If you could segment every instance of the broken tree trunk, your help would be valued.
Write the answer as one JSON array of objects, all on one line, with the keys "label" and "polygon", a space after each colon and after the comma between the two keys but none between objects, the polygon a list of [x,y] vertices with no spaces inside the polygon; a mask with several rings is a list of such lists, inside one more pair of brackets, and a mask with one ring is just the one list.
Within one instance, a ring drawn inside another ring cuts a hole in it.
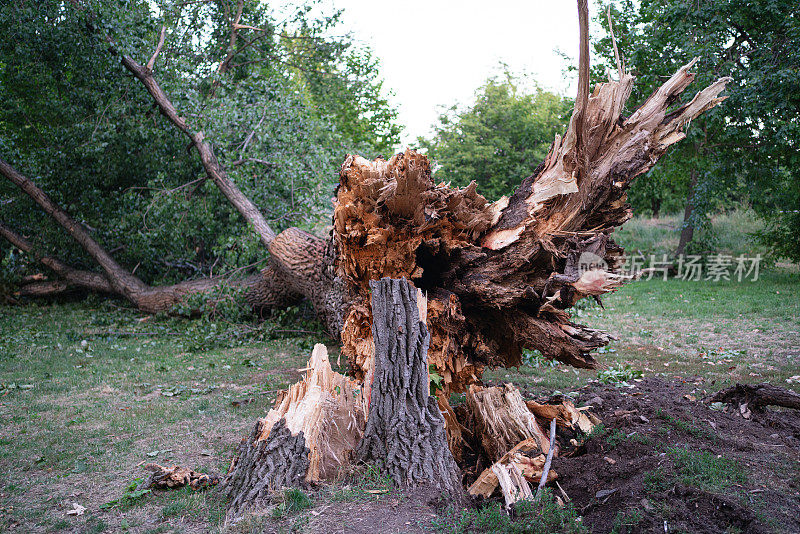
[{"label": "broken tree trunk", "polygon": [[239,515],[244,509],[256,507],[266,502],[272,492],[284,486],[300,486],[336,477],[342,467],[350,465],[351,456],[363,433],[366,419],[366,397],[359,383],[332,370],[325,346],[317,343],[308,362],[304,379],[279,394],[274,406],[265,417],[257,421],[249,437],[243,440],[225,479],[226,490],[231,500],[228,510],[231,515]]},{"label": "broken tree trunk", "polygon": [[246,510],[264,505],[274,491],[284,486],[297,486],[334,478],[355,458],[365,462],[376,462],[399,485],[430,484],[457,498],[463,495],[460,471],[449,448],[444,418],[436,396],[431,395],[427,360],[428,334],[425,325],[425,300],[408,281],[385,279],[373,283],[372,310],[375,321],[373,332],[377,355],[367,383],[361,383],[332,371],[325,346],[317,344],[307,365],[305,378],[279,394],[272,410],[256,423],[249,437],[243,440],[224,482],[230,501],[227,513],[231,519]]},{"label": "broken tree trunk", "polygon": [[398,485],[430,484],[457,498],[463,495],[460,471],[449,449],[444,420],[435,396],[431,395],[427,358],[429,336],[425,323],[425,300],[408,281],[385,278],[370,284],[372,289],[373,337],[376,350],[375,365],[364,385],[371,383],[369,413],[363,437],[358,447],[358,459],[378,463]]},{"label": "broken tree trunk", "polygon": [[385,276],[406,278],[428,294],[430,343],[429,361],[444,379],[444,394],[463,391],[479,380],[484,366],[519,366],[523,348],[539,349],[544,355],[578,367],[597,367],[591,351],[610,342],[608,334],[571,322],[568,311],[579,299],[611,292],[622,283],[623,250],[611,239],[611,232],[631,217],[625,194],[635,176],[647,171],[670,145],[684,138],[683,127],[694,117],[718,103],[727,79],[722,79],[700,92],[689,102],[668,113],[668,109],[695,76],[689,71],[694,61],[681,69],[627,119],[621,115],[634,79],[623,72],[621,79],[598,85],[588,99],[580,122],[574,118],[563,138],[558,135],[544,163],[522,183],[513,196],[490,203],[476,191],[475,183],[460,189],[434,183],[429,162],[423,155],[409,150],[385,161],[349,156],[342,167],[334,215],[333,241],[336,249],[336,274],[346,282],[350,299],[345,313],[342,343],[356,377],[365,377],[375,356],[368,329],[371,324],[368,283]]}]

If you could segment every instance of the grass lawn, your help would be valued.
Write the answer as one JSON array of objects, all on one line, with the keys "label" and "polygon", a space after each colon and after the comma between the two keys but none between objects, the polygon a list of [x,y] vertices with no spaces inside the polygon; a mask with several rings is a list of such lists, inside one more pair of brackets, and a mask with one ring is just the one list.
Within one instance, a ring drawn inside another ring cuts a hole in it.
[{"label": "grass lawn", "polygon": [[[756,382],[765,381],[800,390],[800,383],[786,380],[800,373],[800,280],[795,272],[779,271],[765,273],[755,282],[722,281],[717,283],[675,280],[645,280],[631,283],[604,299],[605,310],[594,304],[577,310],[577,321],[609,332],[619,339],[601,350],[598,359],[609,367],[628,364],[647,375],[674,377],[702,375],[715,382],[715,390],[739,381]],[[554,388],[563,391],[580,386],[597,377],[597,371],[580,370],[535,358],[528,361],[534,364],[515,370],[501,369],[484,373],[486,381],[511,381],[537,391]]]},{"label": "grass lawn", "polygon": [[[297,381],[315,340],[307,335],[247,343],[241,346],[206,349],[198,338],[214,338],[213,328],[200,331],[190,320],[147,318],[112,301],[91,300],[81,303],[28,305],[21,307],[0,307],[0,532],[211,532],[220,530],[226,504],[218,492],[155,492],[115,503],[146,474],[141,467],[144,463],[178,464],[224,474],[240,439],[246,435],[257,418],[267,413],[278,391]],[[627,364],[648,376],[685,377],[703,375],[708,392],[738,381],[753,382],[767,381],[800,391],[800,384],[790,378],[800,374],[800,282],[797,271],[779,270],[765,272],[757,282],[638,281],[605,298],[605,310],[593,304],[577,310],[578,321],[607,331],[619,338],[597,356],[607,367]],[[580,370],[548,362],[531,354],[523,368],[488,370],[483,377],[488,383],[513,382],[532,393],[573,390],[598,377],[598,371]],[[330,489],[326,502],[347,502],[370,497],[357,487],[347,485]],[[65,514],[76,503],[87,508],[80,517]],[[381,483],[366,476],[369,485]]]}]

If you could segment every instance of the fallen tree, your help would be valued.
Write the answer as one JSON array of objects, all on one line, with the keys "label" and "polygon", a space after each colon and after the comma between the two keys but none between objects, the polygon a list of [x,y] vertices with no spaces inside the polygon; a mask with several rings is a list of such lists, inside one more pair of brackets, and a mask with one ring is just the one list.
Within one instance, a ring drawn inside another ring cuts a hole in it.
[{"label": "fallen tree", "polygon": [[[622,109],[634,83],[631,75],[620,71],[620,79],[598,85],[577,109],[563,138],[558,135],[546,159],[531,176],[524,179],[513,196],[489,202],[478,193],[474,184],[462,189],[435,183],[426,156],[409,150],[385,160],[368,161],[358,156],[348,156],[342,166],[333,217],[333,234],[326,240],[291,227],[273,238],[267,230],[259,232],[270,253],[270,265],[261,274],[239,283],[251,288],[246,297],[255,308],[276,308],[307,297],[332,336],[340,337],[355,378],[364,378],[371,370],[374,352],[370,339],[369,280],[406,277],[427,293],[429,304],[430,360],[444,378],[446,392],[463,391],[478,380],[485,365],[518,365],[523,348],[539,349],[544,355],[578,367],[596,367],[591,351],[608,343],[609,335],[570,321],[567,309],[586,296],[597,297],[620,286],[623,251],[611,238],[612,230],[633,216],[625,201],[627,188],[636,176],[647,171],[670,145],[684,138],[683,128],[696,116],[719,103],[727,79],[722,79],[698,93],[690,102],[669,110],[692,80],[691,62],[678,71],[630,117],[622,117]],[[125,298],[144,311],[167,311],[188,294],[207,291],[225,279],[201,279],[161,288],[151,288],[114,261],[85,231],[28,179],[0,160],[0,172],[31,196],[74,237],[101,267],[108,286],[94,273],[89,281],[54,268],[54,260],[27,250],[71,285],[112,292]],[[588,254],[606,268],[581,269],[581,254]],[[206,151],[210,175],[222,172],[214,167],[213,153]],[[5,226],[2,235],[13,242],[13,231]],[[247,208],[240,213],[258,229]]]},{"label": "fallen tree", "polygon": [[[152,72],[164,38],[145,67],[110,45],[127,69],[140,80],[163,115],[188,138],[199,153],[207,175],[252,228],[269,251],[270,265],[262,272],[235,283],[245,288],[247,301],[258,310],[279,308],[306,298],[349,360],[351,378],[333,376],[326,358],[312,358],[305,385],[289,391],[277,404],[289,399],[276,420],[259,422],[242,446],[228,486],[234,493],[233,509],[244,508],[262,501],[268,488],[315,479],[315,451],[307,446],[333,414],[341,412],[359,422],[375,408],[377,420],[366,419],[366,435],[372,439],[389,439],[385,425],[393,412],[362,404],[355,392],[369,399],[370,390],[385,396],[393,387],[379,356],[384,348],[376,342],[374,301],[371,284],[384,278],[405,279],[424,294],[426,303],[427,363],[442,379],[437,395],[441,421],[427,402],[419,401],[417,426],[429,416],[438,421],[427,430],[440,442],[439,422],[446,428],[448,449],[459,458],[461,423],[447,403],[450,393],[469,391],[476,419],[485,402],[497,406],[503,392],[479,390],[484,367],[520,365],[522,351],[529,348],[576,367],[591,368],[599,365],[590,352],[609,343],[610,335],[571,321],[568,309],[582,298],[600,296],[622,285],[623,249],[613,241],[612,232],[632,216],[625,194],[635,177],[648,171],[671,145],[685,138],[684,130],[695,117],[721,102],[727,78],[718,80],[685,103],[676,105],[693,78],[693,60],[681,68],[627,118],[622,114],[635,79],[620,67],[617,79],[599,84],[589,94],[588,16],[585,1],[579,3],[581,34],[578,97],[567,131],[555,139],[546,158],[531,175],[523,179],[513,195],[490,202],[479,193],[474,182],[463,189],[436,182],[426,156],[411,150],[371,161],[349,154],[341,167],[329,238],[325,239],[292,227],[276,235],[254,204],[242,194],[218,162],[202,131],[193,130],[158,84]],[[0,233],[57,275],[60,284],[120,295],[145,312],[167,311],[190,295],[232,282],[224,279],[201,279],[165,287],[150,287],[124,268],[36,185],[0,159],[0,173],[23,190],[82,246],[101,268],[103,273],[82,272],[36,250],[12,229],[0,225]],[[505,487],[525,486],[506,454],[521,441],[531,444],[526,455],[547,454],[549,445],[532,409],[508,391],[506,413],[499,422],[485,416],[471,432],[481,434],[488,458],[499,465],[493,472]],[[353,392],[345,409],[332,400],[331,412],[297,408],[313,383],[332,384]],[[435,464],[440,482],[453,477],[447,460],[428,456],[417,470],[411,463],[388,465],[411,480]],[[40,295],[54,290],[35,280],[26,291]],[[366,459],[381,456],[368,440],[360,452]],[[363,436],[350,434],[340,442],[348,449]],[[419,362],[408,360],[406,372],[418,373]],[[513,419],[519,428],[499,441]],[[371,389],[378,376],[383,376],[380,388]]]}]

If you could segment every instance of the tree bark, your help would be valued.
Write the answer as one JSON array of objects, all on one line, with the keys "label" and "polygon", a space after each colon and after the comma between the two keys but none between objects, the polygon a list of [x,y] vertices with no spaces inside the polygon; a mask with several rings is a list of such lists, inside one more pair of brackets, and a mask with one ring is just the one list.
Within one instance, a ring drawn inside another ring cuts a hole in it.
[{"label": "tree bark", "polygon": [[228,510],[230,517],[238,516],[247,508],[258,507],[267,499],[270,493],[284,486],[300,486],[334,478],[341,473],[342,468],[350,465],[354,449],[363,435],[367,410],[367,394],[359,383],[332,370],[325,346],[317,343],[307,364],[305,378],[279,394],[274,406],[265,417],[257,422],[250,436],[241,442],[238,453],[225,480],[226,490],[231,499]]},{"label": "tree bark", "polygon": [[18,172],[6,162],[0,158],[0,173],[16,185],[38,204],[45,212],[59,223],[81,246],[98,264],[105,272],[107,280],[116,292],[133,301],[134,295],[141,292],[146,288],[146,284],[120,266],[88,233],[80,224],[75,221],[62,209],[57,205],[38,187],[30,180]]},{"label": "tree bark", "polygon": [[287,428],[285,419],[280,419],[271,429],[268,439],[260,439],[266,422],[259,420],[255,425],[249,437],[242,440],[228,478],[225,483],[227,495],[230,499],[227,515],[229,519],[239,516],[246,510],[265,506],[273,492],[283,487],[295,487],[305,485],[305,479],[309,464],[309,450],[302,432],[293,435]]},{"label": "tree bark", "polygon": [[285,303],[291,300],[287,289],[280,285],[272,284],[266,289],[258,277],[252,277],[234,281],[219,277],[191,280],[168,286],[154,287],[148,285],[123,267],[76,221],[64,210],[54,203],[45,192],[0,158],[0,174],[7,178],[30,197],[49,215],[61,225],[103,270],[103,274],[73,268],[56,258],[39,252],[32,243],[6,225],[0,223],[0,235],[15,246],[58,275],[61,279],[25,285],[20,291],[20,295],[43,296],[55,294],[73,287],[118,295],[126,299],[142,311],[152,313],[167,311],[177,304],[184,301],[188,295],[207,292],[221,285],[247,288],[258,285],[258,292],[249,298],[255,300],[266,298],[275,303]]},{"label": "tree bark", "polygon": [[776,406],[800,410],[800,394],[784,388],[767,383],[752,385],[738,383],[734,386],[720,391],[710,398],[709,402],[722,402],[734,405],[738,408],[742,407],[756,411],[763,411],[766,406]]},{"label": "tree bark", "polygon": [[445,424],[435,396],[431,395],[427,354],[429,335],[424,320],[424,300],[407,280],[384,279],[370,283],[372,290],[373,336],[376,349],[375,365],[371,381],[369,413],[363,437],[357,449],[359,459],[366,462],[375,461],[400,485],[430,484],[460,499],[464,493],[460,472],[448,446]]},{"label": "tree bark", "polygon": [[687,196],[682,227],[678,246],[675,252],[675,256],[679,256],[684,254],[687,247],[693,238],[694,232],[694,226],[692,218],[694,207],[694,197],[698,179],[696,169],[692,169],[690,177],[690,187]]}]

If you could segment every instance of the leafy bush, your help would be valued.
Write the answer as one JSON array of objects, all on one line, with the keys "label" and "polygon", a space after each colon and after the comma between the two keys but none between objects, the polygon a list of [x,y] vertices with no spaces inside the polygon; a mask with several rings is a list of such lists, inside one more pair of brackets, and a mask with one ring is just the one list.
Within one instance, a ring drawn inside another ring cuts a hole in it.
[{"label": "leafy bush", "polygon": [[598,372],[598,380],[604,384],[612,384],[616,386],[628,386],[629,382],[642,377],[643,375],[642,371],[634,369],[628,364],[617,364],[617,365]]}]

